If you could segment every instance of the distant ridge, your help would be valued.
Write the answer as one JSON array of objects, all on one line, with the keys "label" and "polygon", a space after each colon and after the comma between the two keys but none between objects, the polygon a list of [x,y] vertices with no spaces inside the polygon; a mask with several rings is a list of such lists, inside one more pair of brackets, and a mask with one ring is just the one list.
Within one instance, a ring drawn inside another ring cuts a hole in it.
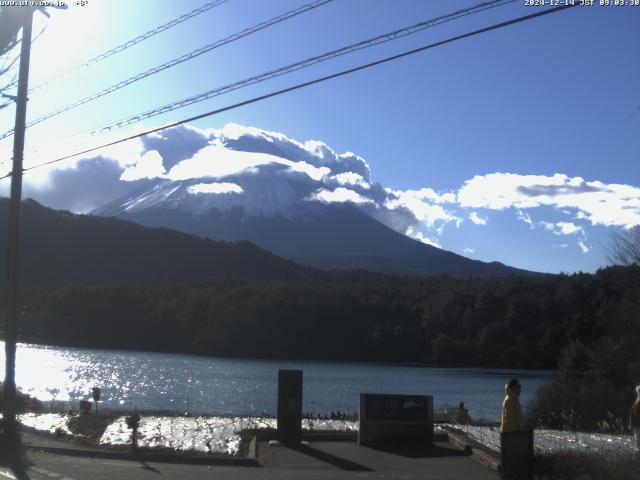
[{"label": "distant ridge", "polygon": [[[167,229],[154,229],[117,219],[75,214],[65,211],[53,210],[26,199],[23,203],[20,283],[25,286],[59,286],[67,284],[104,284],[127,280],[148,281],[174,279],[204,280],[219,274],[276,278],[299,278],[312,275],[313,271],[271,254],[248,242],[227,243],[214,241]],[[7,226],[9,200],[0,197],[0,223]],[[0,235],[0,252],[7,252],[6,235]],[[0,256],[0,272],[6,272],[6,253]],[[0,287],[6,283],[6,275],[0,275]]]}]

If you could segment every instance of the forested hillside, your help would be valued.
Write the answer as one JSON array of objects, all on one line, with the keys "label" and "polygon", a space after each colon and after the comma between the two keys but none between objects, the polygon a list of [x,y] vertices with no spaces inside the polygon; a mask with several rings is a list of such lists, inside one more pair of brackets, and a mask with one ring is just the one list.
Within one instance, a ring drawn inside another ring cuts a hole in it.
[{"label": "forested hillside", "polygon": [[280,358],[417,362],[433,364],[518,367],[555,367],[562,350],[571,344],[593,345],[605,338],[621,338],[634,343],[640,334],[640,303],[636,268],[614,267],[591,274],[585,274],[464,281],[444,277],[423,279],[379,274],[334,274],[331,278],[283,279],[256,279],[224,276],[205,282],[176,282],[160,284],[124,283],[110,286],[80,287],[25,291],[23,304],[27,306],[20,322],[23,338],[53,344],[198,353],[196,354]]},{"label": "forested hillside", "polygon": [[[31,200],[25,200],[22,208],[21,283],[26,286],[54,287],[69,284],[108,284],[122,279],[144,281],[164,281],[180,279],[204,279],[221,274],[275,278],[301,278],[315,273],[311,269],[299,266],[263,250],[248,242],[222,242],[209,240],[167,229],[153,229],[113,218],[96,217],[49,209]],[[0,224],[7,225],[8,200],[0,197]],[[6,252],[7,235],[0,235],[0,252]],[[0,255],[0,273],[6,270],[6,255]],[[0,275],[0,288],[6,283],[6,275]]]}]

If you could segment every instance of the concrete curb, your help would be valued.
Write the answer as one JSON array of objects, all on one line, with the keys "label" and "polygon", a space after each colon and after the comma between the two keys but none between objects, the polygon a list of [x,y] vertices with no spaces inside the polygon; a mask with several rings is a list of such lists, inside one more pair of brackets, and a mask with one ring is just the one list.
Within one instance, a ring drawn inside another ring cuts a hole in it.
[{"label": "concrete curb", "polygon": [[447,430],[447,435],[449,443],[458,449],[463,451],[470,456],[474,452],[471,444],[466,437],[456,432],[450,431],[452,430]]},{"label": "concrete curb", "polygon": [[[301,440],[310,441],[335,441],[356,442],[358,438],[358,433],[351,431],[302,431]],[[277,431],[272,429],[256,429],[249,432],[253,435],[256,436],[258,441],[269,440],[275,439],[277,436]]]},{"label": "concrete curb", "polygon": [[178,464],[224,466],[237,466],[258,467],[260,465],[255,456],[255,443],[254,441],[253,452],[253,457],[249,456],[245,457],[212,457],[181,455],[162,452],[156,452],[140,449],[138,453],[128,452],[121,452],[105,450],[87,450],[75,448],[71,448],[29,445],[23,445],[23,450],[43,452],[59,455],[116,460],[150,462]]},{"label": "concrete curb", "polygon": [[472,458],[479,463],[495,471],[500,471],[500,459],[494,455],[479,448],[473,449]]},{"label": "concrete curb", "polygon": [[257,455],[257,436],[253,436],[248,446],[248,450],[246,458],[248,460],[252,460],[259,464],[259,461]]},{"label": "concrete curb", "polygon": [[469,440],[463,433],[447,429],[448,440],[450,444],[470,455],[473,460],[495,471],[500,471],[501,459],[497,453],[487,451],[478,444]]},{"label": "concrete curb", "polygon": [[358,439],[358,433],[349,431],[350,432],[329,432],[318,431],[316,432],[302,432],[302,440],[313,441],[337,441],[356,442]]}]

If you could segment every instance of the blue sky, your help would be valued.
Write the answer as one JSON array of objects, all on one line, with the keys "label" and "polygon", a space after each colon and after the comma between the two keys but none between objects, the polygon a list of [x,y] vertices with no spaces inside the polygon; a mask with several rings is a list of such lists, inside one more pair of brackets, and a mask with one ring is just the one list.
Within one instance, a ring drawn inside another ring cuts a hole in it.
[{"label": "blue sky", "polygon": [[[431,189],[439,195],[455,195],[453,202],[409,193],[404,195],[443,209],[448,216],[427,214],[412,235],[468,257],[535,270],[555,272],[593,271],[606,264],[605,251],[612,230],[633,227],[640,217],[640,112],[638,36],[640,29],[640,7],[578,7],[430,50],[417,55],[193,123],[194,128],[209,129],[233,123],[279,132],[301,141],[321,140],[338,152],[350,151],[367,160],[374,182],[399,193]],[[28,129],[27,151],[142,111],[342,46],[478,3],[448,0],[336,0],[310,12],[211,52]],[[302,5],[304,0],[231,0],[218,7],[35,93],[29,103],[29,120],[186,52]],[[33,46],[31,82],[32,86],[114,46],[202,5],[204,1],[149,1],[91,0],[83,7],[76,6],[37,20],[36,31],[45,24],[49,26]],[[145,121],[143,127],[153,127],[464,32],[538,10],[518,1],[216,98]],[[13,109],[0,111],[0,129],[12,128]],[[10,138],[0,142],[3,159],[11,145]]]}]

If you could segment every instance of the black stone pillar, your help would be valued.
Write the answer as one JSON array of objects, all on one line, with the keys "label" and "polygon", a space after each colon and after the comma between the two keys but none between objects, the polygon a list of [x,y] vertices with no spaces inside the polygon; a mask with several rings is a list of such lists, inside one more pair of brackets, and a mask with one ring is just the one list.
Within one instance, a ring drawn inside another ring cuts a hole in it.
[{"label": "black stone pillar", "polygon": [[294,442],[300,442],[301,438],[302,402],[303,370],[279,370],[278,375],[278,402],[277,425],[277,432],[278,440],[283,443]]},{"label": "black stone pillar", "polygon": [[501,433],[501,471],[503,479],[527,480],[534,478],[532,473],[534,456],[533,430],[529,429],[518,431],[505,433]]}]

